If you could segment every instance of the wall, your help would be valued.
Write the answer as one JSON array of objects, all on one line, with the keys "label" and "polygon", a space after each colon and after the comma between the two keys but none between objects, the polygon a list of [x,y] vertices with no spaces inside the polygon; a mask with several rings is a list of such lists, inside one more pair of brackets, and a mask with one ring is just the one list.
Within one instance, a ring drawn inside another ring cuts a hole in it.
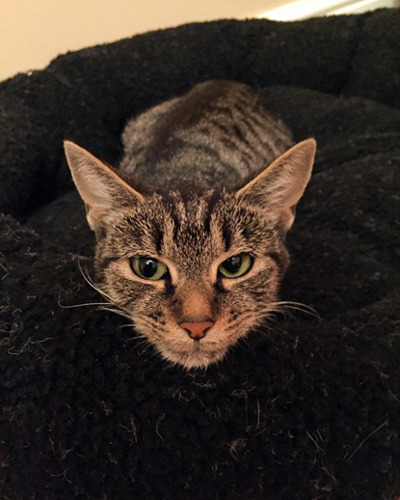
[{"label": "wall", "polygon": [[0,81],[18,72],[41,68],[47,65],[52,58],[69,50],[75,50],[96,44],[110,42],[145,31],[177,25],[193,21],[201,21],[222,18],[236,18],[255,17],[264,11],[267,3],[270,8],[284,4],[286,0],[203,0],[199,3],[188,0],[62,0],[0,0]]}]

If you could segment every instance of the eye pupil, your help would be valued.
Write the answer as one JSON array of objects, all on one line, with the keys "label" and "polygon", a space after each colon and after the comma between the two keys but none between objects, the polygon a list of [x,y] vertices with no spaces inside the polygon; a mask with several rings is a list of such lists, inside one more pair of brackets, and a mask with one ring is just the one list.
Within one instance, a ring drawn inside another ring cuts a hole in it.
[{"label": "eye pupil", "polygon": [[240,253],[242,254],[235,255],[227,259],[219,266],[218,271],[223,277],[228,278],[238,278],[244,275],[249,271],[252,266],[253,260],[250,254],[244,253]]},{"label": "eye pupil", "polygon": [[141,272],[146,278],[150,278],[156,274],[158,267],[158,263],[155,259],[145,258],[141,258],[139,262],[139,268]]},{"label": "eye pupil", "polygon": [[242,259],[241,255],[237,255],[231,257],[224,262],[224,267],[229,273],[234,274],[238,272],[242,264]]},{"label": "eye pupil", "polygon": [[140,277],[144,279],[153,280],[160,280],[168,273],[168,269],[165,264],[157,259],[149,257],[144,256],[142,257],[135,257],[130,260],[130,265],[133,272]]}]

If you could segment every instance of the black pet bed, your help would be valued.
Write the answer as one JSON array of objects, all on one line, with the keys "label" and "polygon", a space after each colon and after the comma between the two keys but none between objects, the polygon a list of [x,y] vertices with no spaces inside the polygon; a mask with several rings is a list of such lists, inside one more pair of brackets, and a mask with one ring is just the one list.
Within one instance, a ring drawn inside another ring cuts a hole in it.
[{"label": "black pet bed", "polygon": [[[400,10],[381,10],[363,15],[314,19],[289,24],[261,20],[204,22],[152,33],[60,56],[42,71],[19,75],[0,84],[0,234],[0,499],[288,499],[395,499],[400,490]],[[281,316],[232,350],[223,362],[208,369],[188,372],[169,365],[136,337],[124,320],[95,306],[72,307],[99,301],[99,296],[86,282],[80,270],[91,275],[92,236],[86,225],[83,205],[75,191],[62,152],[62,138],[70,138],[111,164],[121,156],[120,134],[128,118],[165,99],[183,93],[198,82],[217,78],[240,80],[261,90],[270,108],[292,128],[297,141],[314,135],[319,143],[314,176],[298,208],[297,219],[288,239],[293,259],[281,296],[314,307],[320,318],[299,310]]]}]

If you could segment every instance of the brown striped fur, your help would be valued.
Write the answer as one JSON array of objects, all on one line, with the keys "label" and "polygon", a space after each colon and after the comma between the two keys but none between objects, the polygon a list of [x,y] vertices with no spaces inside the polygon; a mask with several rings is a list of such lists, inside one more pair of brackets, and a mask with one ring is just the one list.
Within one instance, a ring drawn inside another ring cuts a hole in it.
[{"label": "brown striped fur", "polygon": [[[274,308],[280,283],[290,260],[283,240],[294,219],[294,207],[301,196],[310,177],[315,150],[315,141],[311,138],[291,148],[292,142],[286,127],[267,112],[256,92],[244,85],[224,80],[201,83],[186,95],[158,105],[128,123],[122,135],[125,152],[119,171],[109,167],[75,144],[66,141],[65,150],[74,180],[86,204],[88,221],[97,236],[95,263],[99,287],[109,300],[132,318],[137,331],[155,346],[165,358],[189,368],[206,366],[222,358],[230,347],[261,323]],[[159,259],[169,268],[166,279],[155,281],[144,280],[132,272],[128,259],[136,256],[148,256]],[[241,253],[252,255],[253,265],[247,274],[235,279],[225,278],[218,273],[218,266],[228,258]],[[215,324],[200,341],[194,340],[179,325],[186,321],[200,321],[210,318]]]}]

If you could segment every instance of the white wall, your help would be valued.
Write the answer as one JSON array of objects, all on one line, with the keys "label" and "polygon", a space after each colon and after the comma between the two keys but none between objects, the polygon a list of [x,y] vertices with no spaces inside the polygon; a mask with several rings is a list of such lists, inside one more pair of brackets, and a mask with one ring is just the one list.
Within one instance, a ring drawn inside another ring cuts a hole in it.
[{"label": "white wall", "polygon": [[18,72],[41,68],[47,65],[52,58],[59,54],[97,44],[110,42],[142,32],[182,24],[188,22],[210,20],[220,18],[236,18],[255,17],[264,11],[266,5],[274,7],[284,4],[286,0],[203,0],[199,1],[185,0],[0,0],[0,81]]}]

